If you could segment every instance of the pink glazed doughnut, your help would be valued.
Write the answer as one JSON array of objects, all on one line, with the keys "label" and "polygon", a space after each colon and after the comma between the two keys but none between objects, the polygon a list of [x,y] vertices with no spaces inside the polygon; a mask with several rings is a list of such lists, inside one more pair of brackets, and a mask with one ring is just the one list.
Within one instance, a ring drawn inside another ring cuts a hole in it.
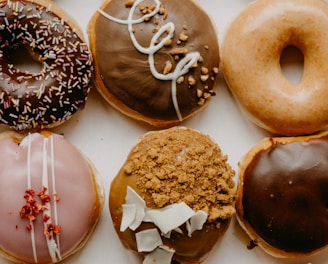
[{"label": "pink glazed doughnut", "polygon": [[[317,0],[257,0],[251,4],[232,22],[225,35],[222,47],[222,69],[227,83],[241,107],[252,121],[259,126],[277,134],[288,135],[294,135],[309,134],[326,128],[328,124],[328,62],[328,36],[327,32],[328,24],[328,6],[325,1]],[[283,75],[280,64],[281,52],[288,46],[293,46],[299,49],[303,54],[304,58],[303,75],[301,81],[297,84],[290,83]]]},{"label": "pink glazed doughnut", "polygon": [[0,213],[1,220],[0,231],[0,253],[9,260],[21,263],[56,263],[66,258],[77,251],[84,245],[94,229],[99,218],[103,203],[103,193],[102,189],[96,180],[95,170],[90,163],[76,148],[65,140],[63,136],[46,132],[29,134],[25,136],[16,132],[7,132],[0,135],[0,184],[1,188],[0,197],[1,202]]}]

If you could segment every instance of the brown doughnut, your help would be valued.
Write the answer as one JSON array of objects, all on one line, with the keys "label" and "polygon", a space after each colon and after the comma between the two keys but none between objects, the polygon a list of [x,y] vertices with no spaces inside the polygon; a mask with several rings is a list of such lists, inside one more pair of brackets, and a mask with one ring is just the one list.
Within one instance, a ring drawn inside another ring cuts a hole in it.
[{"label": "brown doughnut", "polygon": [[[158,0],[134,1],[106,0],[89,23],[88,32],[91,50],[95,61],[96,81],[97,89],[110,104],[128,116],[138,120],[142,120],[155,126],[169,126],[180,122],[191,116],[203,108],[214,93],[214,87],[219,65],[219,47],[216,32],[212,22],[208,16],[194,1],[182,0],[178,4],[173,0]],[[128,17],[131,11],[135,20],[140,19],[139,23],[134,23],[129,30],[134,33],[129,33]],[[169,36],[166,32],[170,30],[173,35]],[[160,34],[157,38],[154,34]],[[150,44],[153,39],[154,44]],[[115,21],[119,19],[124,21]]]},{"label": "brown doughnut", "polygon": [[101,214],[104,200],[104,194],[95,169],[89,160],[74,146],[65,140],[63,136],[46,131],[38,133],[30,133],[26,135],[15,132],[5,132],[0,135],[0,186],[1,190],[0,195],[1,204],[0,211],[1,220],[0,231],[0,254],[12,261],[19,263],[36,263],[43,264],[60,262],[78,251],[86,244],[94,229]]},{"label": "brown doughnut", "polygon": [[[8,1],[0,0],[0,123],[10,126],[18,130],[39,128],[49,128],[60,124],[69,118],[78,110],[84,107],[86,99],[91,87],[90,83],[93,72],[92,58],[88,47],[83,39],[83,35],[78,26],[69,15],[62,10],[52,1],[42,0]],[[42,68],[39,72],[29,72],[15,67],[14,60],[18,49],[26,49]]]},{"label": "brown doughnut", "polygon": [[[328,86],[328,63],[328,36],[326,32],[328,25],[328,4],[321,0],[258,0],[252,2],[232,23],[225,34],[222,45],[222,69],[228,85],[245,113],[255,124],[276,134],[290,136],[311,134],[324,129],[328,126]],[[304,55],[303,74],[300,82],[293,84],[283,74],[280,63],[281,54],[287,46],[296,47]]]},{"label": "brown doughnut", "polygon": [[[123,221],[123,208],[126,204],[127,187],[132,188],[145,202],[148,209],[153,209],[157,212],[170,205],[175,206],[184,202],[195,212],[200,210],[207,214],[204,225],[200,229],[195,231],[188,237],[186,224],[183,220],[179,230],[170,231],[171,237],[161,237],[161,243],[168,249],[174,251],[173,260],[179,263],[199,263],[205,259],[213,247],[226,231],[229,225],[231,217],[235,214],[234,203],[235,190],[233,178],[234,172],[227,162],[227,156],[223,155],[219,147],[207,136],[197,131],[182,127],[174,127],[169,129],[145,134],[131,151],[125,163],[112,182],[110,187],[109,206],[114,226],[121,241],[125,248],[142,256],[150,255],[148,251],[140,252],[136,242],[136,235],[142,231],[153,229],[164,230],[153,223],[143,222],[135,229],[130,226],[124,230],[120,229]],[[170,222],[185,215],[180,210],[177,214],[160,217],[166,222]]]},{"label": "brown doughnut", "polygon": [[240,171],[237,195],[237,219],[254,243],[273,256],[292,258],[312,255],[327,248],[328,242],[328,134],[321,134],[305,137],[292,137],[270,138],[265,139],[251,149],[240,164]]}]

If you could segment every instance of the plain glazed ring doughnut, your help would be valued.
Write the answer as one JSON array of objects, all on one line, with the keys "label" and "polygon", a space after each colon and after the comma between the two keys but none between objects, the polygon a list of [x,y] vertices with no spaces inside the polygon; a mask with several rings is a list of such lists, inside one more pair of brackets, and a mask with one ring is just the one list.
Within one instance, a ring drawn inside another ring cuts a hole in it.
[{"label": "plain glazed ring doughnut", "polygon": [[[93,72],[92,57],[87,45],[82,38],[82,33],[71,17],[58,7],[53,2],[40,0],[32,1],[6,1],[0,0],[0,7],[0,122],[17,130],[49,128],[60,124],[69,118],[78,110],[84,107],[87,96],[90,90],[90,85]],[[41,70],[37,72],[32,72],[15,67],[14,59],[17,49],[26,49],[37,62],[41,64]]]},{"label": "plain glazed ring doughnut", "polygon": [[240,163],[240,170],[236,204],[238,221],[252,239],[254,244],[259,246],[268,253],[277,257],[293,258],[309,256],[328,248],[328,197],[327,193],[328,183],[328,134],[320,134],[311,136],[270,138],[264,139],[251,149]]},{"label": "plain glazed ring doughnut", "polygon": [[5,132],[0,135],[1,158],[0,169],[0,184],[1,188],[0,197],[1,202],[0,213],[1,217],[0,234],[0,254],[12,261],[19,263],[55,263],[65,259],[83,247],[92,233],[100,216],[104,200],[103,188],[97,179],[97,172],[89,160],[75,147],[65,140],[63,136],[45,131],[39,133],[30,133],[25,135],[15,132]]},{"label": "plain glazed ring doughnut", "polygon": [[222,154],[221,149],[210,137],[195,130],[183,127],[174,127],[169,129],[148,133],[142,136],[131,151],[126,161],[112,182],[110,189],[109,203],[110,211],[115,229],[124,247],[133,252],[145,257],[145,263],[172,263],[191,263],[201,263],[209,254],[212,248],[225,233],[234,214],[235,186],[233,179],[234,172],[227,161],[227,156]]},{"label": "plain glazed ring doughnut", "polygon": [[198,112],[210,101],[211,96],[215,94],[214,88],[219,66],[219,48],[217,33],[211,20],[195,1],[181,0],[178,5],[174,0],[133,1],[107,0],[93,17],[89,24],[88,31],[90,46],[95,62],[95,80],[97,88],[108,103],[129,117],[149,123],[154,126],[165,127],[179,123]]},{"label": "plain glazed ring doughnut", "polygon": [[[272,132],[283,135],[304,135],[319,131],[327,127],[328,123],[328,63],[328,36],[325,32],[328,26],[328,6],[325,1],[317,0],[257,0],[251,4],[232,22],[225,35],[222,46],[222,68],[227,83],[235,97],[246,114],[255,124]],[[303,53],[304,59],[303,75],[301,81],[297,84],[291,84],[283,74],[280,64],[280,56],[286,46],[293,46],[297,48]]]}]

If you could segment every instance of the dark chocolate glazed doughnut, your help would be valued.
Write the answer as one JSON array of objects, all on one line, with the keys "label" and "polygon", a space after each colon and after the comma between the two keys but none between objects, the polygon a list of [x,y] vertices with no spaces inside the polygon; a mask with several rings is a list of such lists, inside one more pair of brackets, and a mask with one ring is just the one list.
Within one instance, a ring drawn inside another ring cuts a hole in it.
[{"label": "dark chocolate glazed doughnut", "polygon": [[240,167],[241,168],[237,202],[238,220],[256,244],[272,255],[283,257],[301,257],[314,254],[327,247],[328,241],[328,134],[307,137],[285,138],[272,138],[266,139],[252,149],[246,156]]},{"label": "dark chocolate glazed doughnut", "polygon": [[[83,40],[81,31],[71,18],[53,2],[40,0],[34,1],[6,1],[0,0],[0,122],[18,130],[26,129],[52,127],[63,122],[73,115],[77,110],[83,108],[90,89],[90,82],[93,72],[92,59],[87,45]],[[34,73],[15,67],[14,59],[17,48],[25,48],[37,62],[41,64],[42,69],[38,72]]]},{"label": "dark chocolate glazed doughnut", "polygon": [[175,0],[131,1],[109,0],[104,3],[90,21],[88,31],[90,46],[95,61],[96,83],[98,90],[111,105],[130,117],[147,122],[155,126],[168,126],[179,122],[193,115],[205,106],[214,93],[214,87],[219,65],[219,47],[216,32],[212,22],[208,16],[194,1],[182,0],[177,4]]}]

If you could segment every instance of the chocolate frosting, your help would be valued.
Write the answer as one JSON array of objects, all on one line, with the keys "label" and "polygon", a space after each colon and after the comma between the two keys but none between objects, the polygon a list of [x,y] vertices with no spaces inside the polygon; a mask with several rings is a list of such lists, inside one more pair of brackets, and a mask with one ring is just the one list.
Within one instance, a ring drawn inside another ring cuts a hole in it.
[{"label": "chocolate frosting", "polygon": [[267,150],[258,153],[245,172],[244,179],[242,204],[244,212],[243,217],[260,237],[272,246],[287,252],[307,253],[323,247],[328,244],[328,149],[328,135],[321,138],[303,142],[296,142],[285,144],[277,143]]},{"label": "chocolate frosting", "polygon": [[[172,54],[172,50],[185,49],[189,53],[199,51],[201,58],[197,67],[192,69],[184,76],[184,80],[181,84],[177,83],[177,99],[182,118],[186,117],[201,107],[214,93],[213,89],[219,65],[219,49],[217,35],[212,23],[207,14],[198,7],[192,0],[181,0],[178,4],[173,0],[163,0],[162,3],[165,10],[163,14],[157,14],[147,22],[133,25],[134,34],[139,44],[143,47],[149,47],[151,39],[159,27],[161,27],[169,22],[173,22],[175,26],[175,32],[171,45],[162,47],[154,56],[156,71],[162,73],[166,63],[171,62],[173,69],[185,54],[177,55]],[[172,102],[171,81],[165,81],[154,78],[150,70],[148,60],[148,55],[139,52],[133,44],[128,31],[128,26],[113,21],[99,14],[94,26],[96,40],[94,49],[97,75],[111,95],[128,107],[146,117],[165,120],[177,120],[177,114]],[[102,7],[104,12],[116,18],[127,19],[131,7],[126,7],[122,1],[112,0]],[[144,1],[143,4],[149,7],[154,6],[154,1]],[[133,18],[141,17],[141,13],[138,7]],[[181,42],[180,32],[185,34],[188,39]],[[192,78],[197,82],[191,86],[188,77]],[[201,80],[202,75],[206,80]]]},{"label": "chocolate frosting", "polygon": [[[47,6],[42,6],[35,3],[20,1],[1,1],[0,8],[0,122],[20,130],[25,129],[49,127],[64,121],[85,105],[86,98],[90,90],[90,83],[93,71],[91,54],[86,43],[78,36],[76,30],[70,27],[68,23],[56,14]],[[18,47],[25,47],[42,67],[41,71],[34,73],[19,69],[15,67],[15,53]]]}]

